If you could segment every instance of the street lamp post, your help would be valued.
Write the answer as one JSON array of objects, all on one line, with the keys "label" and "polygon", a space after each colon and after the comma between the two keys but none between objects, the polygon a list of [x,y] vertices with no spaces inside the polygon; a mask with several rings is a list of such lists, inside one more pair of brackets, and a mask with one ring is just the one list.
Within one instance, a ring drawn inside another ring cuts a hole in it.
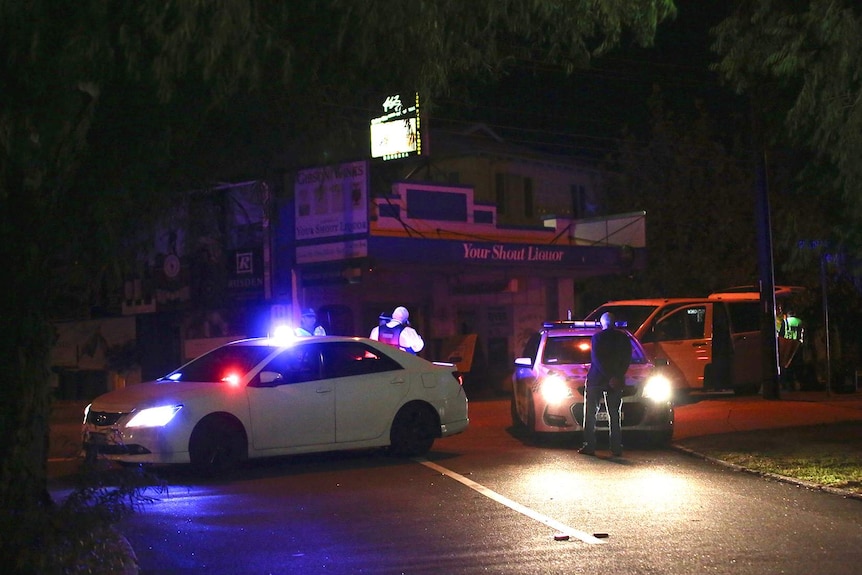
[{"label": "street lamp post", "polygon": [[765,399],[780,399],[778,379],[779,365],[776,325],[774,277],[770,213],[766,173],[765,158],[762,154],[757,161],[756,176],[758,259],[760,277],[759,286],[760,290],[762,349],[761,374],[762,394]]}]

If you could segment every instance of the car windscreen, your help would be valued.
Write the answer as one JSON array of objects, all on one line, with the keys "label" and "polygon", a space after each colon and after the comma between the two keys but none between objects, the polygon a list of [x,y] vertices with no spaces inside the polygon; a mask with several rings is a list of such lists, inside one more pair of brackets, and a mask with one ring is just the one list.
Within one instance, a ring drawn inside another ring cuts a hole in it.
[{"label": "car windscreen", "polygon": [[604,312],[608,312],[612,313],[616,322],[625,322],[625,326],[627,330],[633,333],[637,332],[640,327],[655,310],[659,306],[653,305],[606,305],[601,306],[589,314],[585,319],[588,320],[598,320]]},{"label": "car windscreen", "polygon": [[591,336],[586,335],[582,336],[566,336],[548,337],[543,352],[542,363],[547,365],[562,364],[583,364],[591,362]]},{"label": "car windscreen", "polygon": [[273,347],[265,346],[247,346],[234,345],[220,347],[195,359],[164,378],[173,381],[215,382],[224,381],[232,377],[240,378],[274,351]]},{"label": "car windscreen", "polygon": [[[562,364],[585,364],[591,362],[591,336],[560,336],[547,338],[541,362],[547,365]],[[640,346],[633,343],[631,364],[645,364],[648,360],[641,350]]]}]

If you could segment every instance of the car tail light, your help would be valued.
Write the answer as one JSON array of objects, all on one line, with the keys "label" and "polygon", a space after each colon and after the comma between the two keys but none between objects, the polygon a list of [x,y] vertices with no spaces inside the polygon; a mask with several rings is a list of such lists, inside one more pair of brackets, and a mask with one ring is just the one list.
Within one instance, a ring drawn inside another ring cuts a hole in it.
[{"label": "car tail light", "polygon": [[[452,376],[458,381],[461,386],[463,386],[463,374],[459,371],[457,369],[453,369]],[[440,366],[452,368],[456,367],[456,364],[449,362],[435,361],[431,363],[433,363]]]}]

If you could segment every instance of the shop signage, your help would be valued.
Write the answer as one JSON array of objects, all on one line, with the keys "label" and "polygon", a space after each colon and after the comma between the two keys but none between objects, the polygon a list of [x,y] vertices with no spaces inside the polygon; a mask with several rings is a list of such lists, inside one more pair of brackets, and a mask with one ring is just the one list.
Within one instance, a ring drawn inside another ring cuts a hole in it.
[{"label": "shop signage", "polygon": [[464,260],[524,262],[563,262],[565,253],[563,249],[542,247],[531,245],[497,244],[489,245],[466,242],[462,244]]},{"label": "shop signage", "polygon": [[296,200],[295,225],[295,240],[300,241],[318,241],[325,238],[334,240],[353,235],[368,233],[368,176],[367,161],[358,161],[331,166],[324,166],[298,171],[294,184]]},{"label": "shop signage", "polygon": [[397,261],[421,263],[433,262],[439,264],[461,264],[465,263],[537,266],[569,266],[573,267],[619,265],[620,247],[525,244],[502,242],[467,242],[461,241],[382,237],[370,236],[368,240],[367,253],[369,257]]}]

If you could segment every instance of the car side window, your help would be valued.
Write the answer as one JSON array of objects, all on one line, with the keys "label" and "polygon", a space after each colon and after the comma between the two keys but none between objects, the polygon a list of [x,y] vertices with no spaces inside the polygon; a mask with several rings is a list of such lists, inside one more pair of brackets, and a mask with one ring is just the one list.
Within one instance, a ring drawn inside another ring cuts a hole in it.
[{"label": "car side window", "polygon": [[705,332],[706,306],[691,306],[676,311],[664,317],[656,324],[655,333],[655,341],[675,341],[704,338]]},{"label": "car side window", "polygon": [[630,336],[630,342],[632,350],[631,361],[632,364],[644,364],[648,362],[647,358],[642,351],[640,347],[633,343],[633,336]]},{"label": "car side window", "polygon": [[268,371],[277,372],[281,377],[278,383],[285,384],[292,384],[318,380],[322,378],[321,365],[321,357],[319,345],[299,345],[285,350],[270,361],[264,369]]},{"label": "car side window", "polygon": [[332,378],[347,377],[392,371],[404,369],[399,363],[385,354],[370,347],[360,342],[333,342],[323,346],[323,355],[324,377],[328,379]]}]

